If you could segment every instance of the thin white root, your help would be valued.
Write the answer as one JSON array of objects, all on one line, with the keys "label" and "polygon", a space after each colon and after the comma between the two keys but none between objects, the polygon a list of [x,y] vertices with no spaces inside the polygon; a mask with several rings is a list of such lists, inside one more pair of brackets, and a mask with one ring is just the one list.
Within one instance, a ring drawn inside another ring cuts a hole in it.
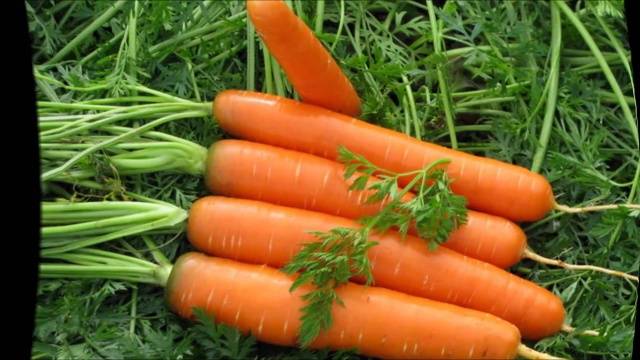
[{"label": "thin white root", "polygon": [[527,248],[523,253],[523,258],[527,258],[540,263],[548,265],[556,266],[564,268],[568,270],[583,270],[594,271],[603,273],[614,276],[621,277],[637,282],[639,282],[639,277],[619,271],[591,265],[583,265],[569,264],[559,260],[547,258],[540,255]]},{"label": "thin white root", "polygon": [[[578,335],[599,336],[600,336],[600,332],[593,330],[584,330],[584,331],[576,333]],[[562,331],[569,333],[575,333],[575,330],[575,328],[567,324],[563,324],[561,328]]]},{"label": "thin white root", "polygon": [[640,210],[640,204],[614,204],[598,205],[582,207],[572,207],[556,203],[555,202],[554,207],[556,210],[568,213],[580,213],[601,211],[617,209],[618,208],[625,208],[637,210]]},{"label": "thin white root", "polygon": [[559,357],[552,356],[552,355],[540,352],[528,347],[522,343],[518,345],[518,354],[522,357],[527,359],[546,360],[567,360]]}]

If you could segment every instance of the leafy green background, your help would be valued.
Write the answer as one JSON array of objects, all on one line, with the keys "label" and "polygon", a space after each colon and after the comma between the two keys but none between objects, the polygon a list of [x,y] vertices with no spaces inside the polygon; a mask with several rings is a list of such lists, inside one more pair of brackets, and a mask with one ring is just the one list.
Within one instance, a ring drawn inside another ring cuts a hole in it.
[{"label": "leafy green background", "polygon": [[[443,27],[435,33],[424,1],[325,1],[318,37],[330,48],[364,99],[363,119],[449,147],[450,140],[445,118],[443,94],[452,101],[458,149],[530,167],[544,118],[545,86],[549,78],[551,30],[550,4],[545,1],[449,1],[436,3],[435,15]],[[48,61],[113,4],[109,1],[76,1],[30,0],[26,3],[37,71],[77,87],[96,87],[94,91],[71,91],[37,80],[37,99],[64,102],[131,94],[122,85],[131,78],[149,87],[184,98],[206,101],[223,89],[248,88],[254,78],[256,89],[296,96],[276,66],[274,79],[266,80],[265,59],[258,37],[254,37],[255,50],[248,50],[246,18],[243,1],[130,1],[60,60]],[[220,358],[224,357],[293,358],[352,357],[349,353],[314,352],[268,346],[240,336],[234,330],[203,321],[194,326],[170,313],[165,305],[162,289],[113,281],[70,281],[46,280],[39,284],[33,358]],[[551,181],[558,201],[567,204],[638,202],[638,154],[633,135],[608,82],[584,40],[565,15],[561,14],[562,40],[557,103],[548,147],[541,172]],[[637,299],[636,283],[591,272],[574,272],[523,261],[511,270],[559,294],[565,302],[568,322],[581,329],[597,329],[605,336],[591,337],[562,334],[539,341],[534,348],[557,355],[575,358],[627,359],[631,357]],[[576,215],[554,213],[535,223],[523,225],[532,248],[539,254],[573,263],[587,263],[637,274],[640,261],[640,235],[637,211],[620,210]],[[625,57],[630,58],[622,2],[568,2],[602,51],[634,114],[632,80],[602,22],[622,46]],[[188,209],[193,200],[206,193],[200,177],[159,173],[116,179],[123,188]],[[211,119],[189,119],[163,125],[160,130],[207,146],[224,136]],[[96,193],[78,187],[45,187],[45,197],[109,198],[109,194]],[[318,17],[317,2],[292,0],[291,4],[298,15],[314,28]],[[171,259],[188,248],[183,235],[167,238],[163,251]],[[443,54],[434,53],[433,37],[443,38]],[[439,86],[438,68],[448,86]],[[255,70],[247,67],[249,56],[255,61]]]}]

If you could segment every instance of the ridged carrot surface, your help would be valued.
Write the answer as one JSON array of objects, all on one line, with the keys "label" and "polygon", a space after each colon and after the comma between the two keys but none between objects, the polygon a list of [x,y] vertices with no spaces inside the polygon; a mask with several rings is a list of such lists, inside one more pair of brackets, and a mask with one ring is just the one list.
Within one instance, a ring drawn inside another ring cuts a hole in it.
[{"label": "ridged carrot surface", "polygon": [[[338,349],[358,348],[362,354],[374,357],[404,359],[469,358],[496,359],[515,358],[520,339],[517,328],[505,321],[489,314],[408,295],[382,288],[366,287],[350,283],[337,290],[345,306],[333,305],[333,326],[315,340],[311,347]],[[304,287],[290,294],[292,278],[273,268],[236,262],[232,260],[210,257],[197,253],[189,253],[182,256],[176,263],[167,287],[168,302],[174,311],[185,318],[191,318],[193,307],[202,308],[217,320],[251,334],[261,341],[284,346],[295,346],[300,324],[300,308],[304,305],[300,295],[310,289]]]},{"label": "ridged carrot surface", "polygon": [[266,1],[250,0],[246,2],[248,14],[257,32],[271,53],[280,65],[291,83],[304,102],[329,109],[352,116],[358,116],[360,112],[360,100],[352,84],[329,53],[311,30],[282,0]]},{"label": "ridged carrot surface", "polygon": [[404,134],[318,107],[271,95],[245,91],[227,90],[218,94],[213,103],[213,112],[221,128],[236,137],[318,155],[336,160],[340,144],[361,155],[378,166],[396,172],[403,172],[420,169],[435,160],[446,158],[452,160],[445,171],[453,179],[452,190],[466,197],[470,208],[517,221],[533,221],[542,218],[554,205],[553,193],[549,182],[542,176],[524,168],[487,158],[476,156],[418,140]]},{"label": "ridged carrot surface", "polygon": [[[524,338],[539,339],[559,332],[564,320],[564,308],[561,300],[551,292],[531,282],[491,265],[441,247],[431,252],[423,240],[409,235],[404,241],[396,232],[388,232],[382,235],[374,235],[370,239],[379,243],[369,250],[368,256],[371,262],[375,286],[379,286],[418,296],[487,312],[502,318],[517,326]],[[200,250],[211,255],[281,268],[302,248],[302,244],[317,240],[307,231],[326,231],[338,227],[357,228],[358,224],[351,220],[325,214],[249,200],[212,196],[197,200],[190,211],[188,226],[188,236],[191,243]],[[364,279],[354,279],[360,283]]]},{"label": "ridged carrot surface", "polygon": [[[353,219],[373,214],[380,210],[381,204],[365,204],[366,199],[371,193],[367,191],[349,191],[349,184],[343,179],[344,169],[342,164],[326,159],[308,154],[241,140],[221,140],[210,147],[206,177],[207,186],[212,192],[223,195],[264,201],[294,207],[312,210]],[[452,233],[445,246],[456,251],[501,267],[506,268],[518,262],[526,245],[526,235],[517,225],[506,219],[469,210],[467,223]],[[414,195],[407,194],[407,199]]]}]

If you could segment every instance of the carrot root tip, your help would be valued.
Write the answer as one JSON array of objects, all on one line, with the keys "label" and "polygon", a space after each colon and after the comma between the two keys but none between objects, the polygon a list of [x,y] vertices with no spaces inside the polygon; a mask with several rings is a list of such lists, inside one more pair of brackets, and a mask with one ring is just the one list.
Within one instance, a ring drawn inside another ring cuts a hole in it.
[{"label": "carrot root tip", "polygon": [[589,265],[584,265],[570,264],[560,260],[548,258],[540,255],[531,250],[532,249],[527,248],[523,253],[523,258],[527,258],[542,264],[560,267],[569,270],[575,270],[594,271],[614,276],[625,278],[632,281],[639,282],[639,277],[623,272],[597,266]]},{"label": "carrot root tip", "polygon": [[558,357],[553,356],[533,349],[523,344],[519,344],[517,350],[519,355],[524,358],[529,359],[552,360],[566,360],[566,359]]}]

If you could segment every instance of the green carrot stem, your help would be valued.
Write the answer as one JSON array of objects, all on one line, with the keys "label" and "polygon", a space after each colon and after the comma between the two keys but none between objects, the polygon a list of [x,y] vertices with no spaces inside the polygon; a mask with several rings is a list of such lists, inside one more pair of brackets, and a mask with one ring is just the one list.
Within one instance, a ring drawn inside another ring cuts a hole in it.
[{"label": "green carrot stem", "polygon": [[556,6],[551,6],[551,65],[549,75],[549,85],[548,89],[546,107],[543,123],[537,147],[532,162],[531,171],[535,172],[539,172],[546,153],[548,142],[550,137],[553,120],[555,112],[558,92],[559,71],[561,43],[561,22],[560,15]]},{"label": "green carrot stem", "polygon": [[551,5],[558,7],[572,23],[590,49],[600,65],[601,69],[608,81],[614,93],[618,99],[619,104],[621,107],[626,121],[631,131],[637,147],[640,147],[640,139],[634,117],[627,103],[624,99],[624,96],[617,81],[599,48],[588,31],[580,20],[564,1],[553,1]]},{"label": "green carrot stem", "polygon": [[321,34],[323,30],[324,14],[325,4],[325,0],[317,0],[316,5],[316,14],[315,19],[314,30],[316,34]]},{"label": "green carrot stem", "polygon": [[217,22],[182,33],[174,37],[152,46],[149,48],[149,52],[154,56],[157,56],[159,52],[177,44],[183,43],[185,40],[203,35],[204,34],[217,30],[221,26],[227,24],[228,22],[237,20],[246,17],[246,11],[244,10]]},{"label": "green carrot stem", "polygon": [[457,103],[457,106],[466,107],[491,104],[514,101],[517,98],[513,96],[508,96],[504,97],[486,98],[485,98],[460,102]]},{"label": "green carrot stem", "polygon": [[[438,63],[436,69],[440,91],[440,97],[442,102],[442,106],[444,111],[446,124],[449,131],[451,146],[454,150],[458,148],[458,143],[455,131],[454,119],[453,118],[455,111],[451,102],[450,94],[448,89],[448,85],[444,75],[444,71],[442,67],[442,64]],[[431,25],[434,49],[435,55],[440,55],[442,52],[441,48],[442,46],[440,28],[439,24],[436,19],[434,8],[431,0],[427,0],[428,11]]]},{"label": "green carrot stem", "polygon": [[140,213],[135,213],[98,220],[71,224],[51,226],[46,226],[41,229],[41,234],[44,240],[51,236],[57,236],[88,235],[92,235],[96,233],[102,233],[105,229],[110,230],[115,226],[117,229],[123,225],[127,225],[154,220],[159,218],[163,218],[175,212],[175,209],[167,208],[160,208]]},{"label": "green carrot stem", "polygon": [[344,0],[340,0],[340,13],[338,27],[336,33],[335,38],[331,46],[331,51],[333,52],[340,38],[344,24],[345,16],[345,7]]},{"label": "green carrot stem", "polygon": [[200,111],[187,111],[187,112],[170,115],[161,118],[150,122],[126,133],[114,137],[110,139],[95,145],[90,148],[84,150],[60,166],[44,173],[41,177],[42,181],[46,181],[68,169],[85,157],[112,144],[148,130],[160,125],[174,120],[188,118],[195,118],[208,115]]},{"label": "green carrot stem", "polygon": [[64,47],[44,64],[50,64],[55,63],[61,60],[72,51],[81,43],[87,39],[91,34],[108,21],[128,2],[124,0],[118,0],[113,5],[86,27],[73,39]]},{"label": "green carrot stem", "polygon": [[248,20],[246,22],[247,50],[247,82],[246,84],[247,90],[254,91],[255,89],[255,30],[252,22]]}]

